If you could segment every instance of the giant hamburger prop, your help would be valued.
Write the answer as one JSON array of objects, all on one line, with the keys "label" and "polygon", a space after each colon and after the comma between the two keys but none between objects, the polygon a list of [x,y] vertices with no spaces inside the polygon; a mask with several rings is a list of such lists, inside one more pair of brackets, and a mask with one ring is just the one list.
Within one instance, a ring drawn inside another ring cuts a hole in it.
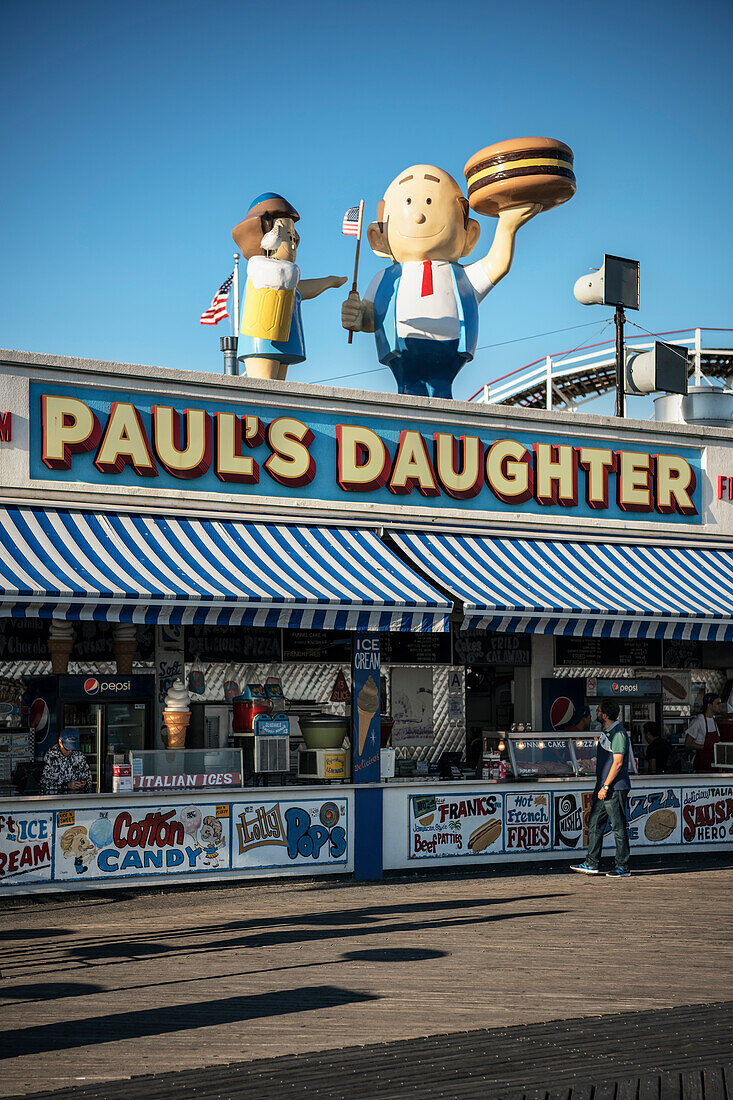
[{"label": "giant hamburger prop", "polygon": [[464,167],[469,205],[477,213],[494,216],[511,207],[527,204],[540,204],[546,210],[564,203],[572,197],[576,189],[572,150],[565,144],[556,140],[539,137],[529,137],[503,141],[482,149],[472,156]]}]

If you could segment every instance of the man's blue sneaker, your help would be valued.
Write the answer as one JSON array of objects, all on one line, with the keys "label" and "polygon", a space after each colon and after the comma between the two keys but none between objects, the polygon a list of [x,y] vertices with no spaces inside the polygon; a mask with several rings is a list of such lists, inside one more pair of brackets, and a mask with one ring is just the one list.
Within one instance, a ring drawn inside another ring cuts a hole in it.
[{"label": "man's blue sneaker", "polygon": [[587,861],[577,865],[571,865],[570,869],[573,871],[585,874],[593,875],[597,875],[601,873],[599,868],[592,866]]},{"label": "man's blue sneaker", "polygon": [[617,878],[622,878],[631,877],[631,872],[627,869],[615,869],[606,873],[606,877]]}]

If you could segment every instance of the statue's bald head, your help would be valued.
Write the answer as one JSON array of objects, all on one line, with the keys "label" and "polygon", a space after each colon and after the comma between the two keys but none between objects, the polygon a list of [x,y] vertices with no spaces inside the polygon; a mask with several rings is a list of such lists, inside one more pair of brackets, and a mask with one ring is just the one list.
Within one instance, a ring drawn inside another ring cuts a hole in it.
[{"label": "statue's bald head", "polygon": [[457,182],[450,174],[432,165],[415,165],[405,169],[390,183],[378,208],[376,221],[369,226],[367,233],[371,247],[379,255],[390,257],[399,262],[427,259],[455,261],[471,252],[480,234],[479,224],[468,216],[468,204]]}]

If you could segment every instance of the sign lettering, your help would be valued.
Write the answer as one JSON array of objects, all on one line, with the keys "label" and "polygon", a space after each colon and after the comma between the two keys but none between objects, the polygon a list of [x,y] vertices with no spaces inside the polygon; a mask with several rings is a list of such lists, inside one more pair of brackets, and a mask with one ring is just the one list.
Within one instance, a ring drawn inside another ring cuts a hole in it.
[{"label": "sign lettering", "polygon": [[[194,399],[156,405],[137,394],[56,386],[54,393],[41,383],[31,383],[31,477],[107,484],[148,485],[179,490],[183,478],[197,491],[298,497],[335,502],[353,500],[354,495],[393,506],[407,496],[418,506],[454,508],[459,500],[463,510],[502,511],[519,507],[534,513],[560,510],[588,517],[601,510],[623,519],[636,512],[656,519],[700,517],[700,450],[691,448],[682,453],[616,449],[580,439],[557,442],[538,440],[523,429],[505,438],[497,430],[454,431],[433,422],[417,423],[406,430],[397,420],[375,417],[362,424],[338,413],[306,410],[301,419],[276,408],[215,408]],[[731,496],[733,478],[718,478],[718,497]]]}]

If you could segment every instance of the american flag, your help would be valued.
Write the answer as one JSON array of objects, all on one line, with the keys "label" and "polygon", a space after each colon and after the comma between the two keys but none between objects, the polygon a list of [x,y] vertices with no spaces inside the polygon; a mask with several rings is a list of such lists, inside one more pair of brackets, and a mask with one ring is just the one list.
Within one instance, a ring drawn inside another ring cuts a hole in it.
[{"label": "american flag", "polygon": [[230,316],[227,310],[227,300],[232,287],[234,273],[232,272],[220,287],[216,293],[209,307],[201,316],[200,323],[207,325],[215,325],[221,320]]},{"label": "american flag", "polygon": [[355,206],[347,210],[344,216],[342,224],[342,234],[358,236],[359,210],[359,206]]}]

